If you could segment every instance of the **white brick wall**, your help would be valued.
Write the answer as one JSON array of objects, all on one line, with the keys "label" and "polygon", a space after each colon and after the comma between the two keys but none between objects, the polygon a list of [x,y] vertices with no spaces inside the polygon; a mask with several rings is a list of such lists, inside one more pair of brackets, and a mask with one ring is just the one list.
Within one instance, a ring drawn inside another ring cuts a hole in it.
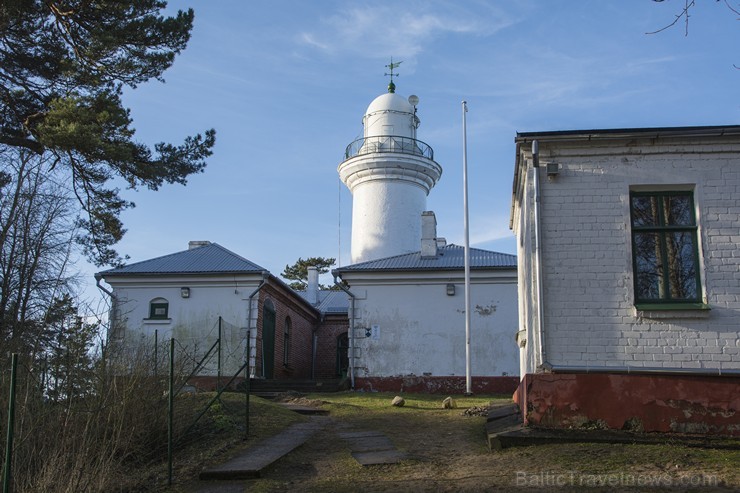
[{"label": "white brick wall", "polygon": [[[713,369],[740,369],[740,139],[735,136],[715,145],[698,139],[671,142],[665,140],[658,146],[652,141],[624,143],[540,143],[541,162],[554,161],[560,164],[560,175],[550,179],[540,167],[545,337],[546,361],[554,365],[587,367],[612,366]],[[634,305],[629,208],[629,192],[637,186],[647,190],[693,189],[699,230],[701,275],[706,301],[712,308],[710,312],[637,312]],[[512,223],[519,238],[520,280],[520,324],[529,337],[523,356],[525,372],[531,372],[542,362],[536,360],[540,348],[536,339],[535,272],[531,264],[534,225],[532,207],[533,199],[531,183],[535,170],[530,167],[521,172]],[[530,156],[521,152],[522,162]]]}]

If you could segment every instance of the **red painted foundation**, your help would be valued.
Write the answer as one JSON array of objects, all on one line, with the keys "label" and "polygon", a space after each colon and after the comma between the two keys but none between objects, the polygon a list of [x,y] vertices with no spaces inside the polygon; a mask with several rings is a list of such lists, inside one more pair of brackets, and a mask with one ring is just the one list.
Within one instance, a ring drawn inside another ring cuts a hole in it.
[{"label": "red painted foundation", "polygon": [[514,394],[514,399],[521,408],[526,407],[525,423],[530,425],[559,428],[574,428],[596,423],[615,429],[641,429],[647,432],[675,432],[740,436],[740,377],[672,375],[542,373],[525,375]]},{"label": "red painted foundation", "polygon": [[[466,377],[435,377],[431,376],[427,377],[410,376],[408,377],[369,377],[355,378],[355,390],[369,391],[443,394],[464,394],[466,390]],[[473,394],[509,394],[515,391],[519,382],[519,378],[515,376],[501,376],[489,377],[475,376],[470,379]]]}]

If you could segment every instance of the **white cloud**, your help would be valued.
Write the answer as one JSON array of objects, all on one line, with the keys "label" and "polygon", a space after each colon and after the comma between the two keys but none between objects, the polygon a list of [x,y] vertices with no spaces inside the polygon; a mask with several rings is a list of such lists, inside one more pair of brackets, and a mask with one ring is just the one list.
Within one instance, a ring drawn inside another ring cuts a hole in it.
[{"label": "white cloud", "polygon": [[332,54],[349,53],[359,53],[366,56],[379,55],[386,56],[391,53],[399,57],[412,57],[423,51],[428,44],[447,34],[490,35],[513,22],[499,10],[489,9],[487,18],[482,18],[479,12],[474,14],[466,10],[464,6],[448,5],[443,9],[433,3],[420,3],[413,7],[409,4],[377,5],[365,7],[348,7],[321,20],[322,29],[312,32],[302,32],[299,38],[300,43]]}]

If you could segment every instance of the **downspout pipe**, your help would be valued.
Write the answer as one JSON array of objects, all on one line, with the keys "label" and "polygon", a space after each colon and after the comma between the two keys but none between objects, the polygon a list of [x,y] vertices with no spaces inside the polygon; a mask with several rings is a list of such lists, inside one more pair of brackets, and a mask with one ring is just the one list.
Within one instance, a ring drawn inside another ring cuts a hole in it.
[{"label": "downspout pipe", "polygon": [[[252,345],[249,340],[251,337],[252,305],[253,299],[267,283],[270,274],[269,271],[262,271],[262,280],[256,289],[248,296],[248,309],[247,332],[247,339],[248,337],[247,346],[248,350],[252,350]],[[256,375],[256,347],[254,347],[255,353],[255,359],[254,364],[250,363],[251,355],[247,353],[246,358],[248,364],[249,379]],[[257,325],[255,321],[255,330],[257,330]],[[255,334],[255,344],[256,342],[256,332]]]},{"label": "downspout pipe", "polygon": [[354,373],[355,357],[354,323],[355,317],[355,302],[356,296],[339,280],[340,276],[332,271],[335,285],[347,294],[350,298],[349,327],[349,342],[350,346],[349,351],[349,364],[350,386],[353,391],[355,388],[355,377]]},{"label": "downspout pipe", "polygon": [[533,139],[531,150],[532,154],[533,176],[534,200],[535,244],[535,252],[536,274],[537,316],[538,320],[537,327],[540,351],[540,364],[544,365],[547,360],[546,344],[544,330],[543,283],[543,279],[541,239],[541,202],[539,172],[539,142]]},{"label": "downspout pipe", "polygon": [[96,285],[99,289],[105,293],[113,299],[114,298],[114,294],[109,290],[100,284],[103,278],[101,274],[97,272],[94,276],[96,280]]},{"label": "downspout pipe", "polygon": [[321,312],[317,324],[313,327],[312,338],[311,373],[311,379],[314,380],[316,371],[317,350],[318,342],[318,332],[321,326],[325,319],[325,314]]},{"label": "downspout pipe", "polygon": [[[113,326],[116,321],[114,319],[115,315],[115,311],[116,299],[114,293],[106,288],[100,284],[104,277],[99,273],[95,273],[94,276],[96,280],[96,285],[103,293],[107,294],[110,298],[109,327],[108,336],[110,336],[113,330]],[[110,343],[109,339],[106,343]]]}]

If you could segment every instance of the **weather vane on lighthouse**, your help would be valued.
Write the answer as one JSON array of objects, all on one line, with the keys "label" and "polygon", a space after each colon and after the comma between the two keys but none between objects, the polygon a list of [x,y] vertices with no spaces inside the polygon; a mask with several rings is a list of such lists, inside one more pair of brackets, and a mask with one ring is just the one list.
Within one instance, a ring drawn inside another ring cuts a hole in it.
[{"label": "weather vane on lighthouse", "polygon": [[391,64],[385,65],[390,71],[390,73],[385,73],[384,76],[390,76],[390,81],[388,87],[388,93],[395,93],[395,85],[393,81],[393,76],[397,77],[401,74],[394,74],[394,69],[398,68],[403,61],[396,62],[394,63],[391,56]]}]

